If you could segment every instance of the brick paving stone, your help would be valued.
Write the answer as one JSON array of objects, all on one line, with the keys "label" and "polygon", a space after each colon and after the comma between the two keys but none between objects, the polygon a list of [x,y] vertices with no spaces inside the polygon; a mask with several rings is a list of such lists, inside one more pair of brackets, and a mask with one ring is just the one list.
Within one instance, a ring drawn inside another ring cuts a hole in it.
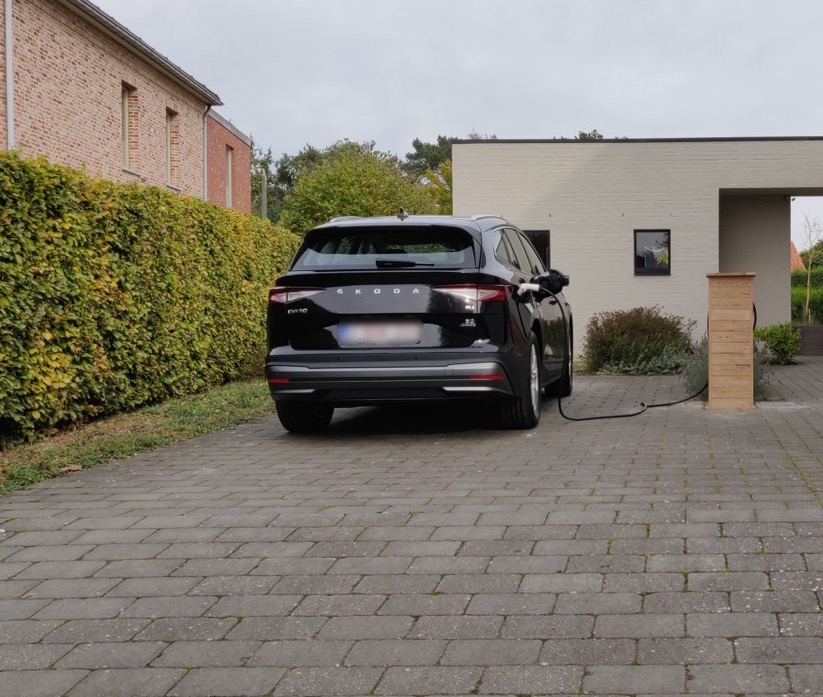
[{"label": "brick paving stone", "polygon": [[444,666],[417,667],[413,666],[387,668],[373,694],[378,695],[462,695],[475,694],[482,675],[482,669],[478,667]]},{"label": "brick paving stone", "polygon": [[234,595],[265,594],[271,591],[280,579],[277,575],[273,577],[253,576],[214,576],[216,577],[205,578],[188,591],[188,595],[211,595],[215,596]]},{"label": "brick paving stone", "polygon": [[583,668],[576,666],[491,666],[484,669],[479,694],[493,695],[554,694],[581,694],[583,679]]},{"label": "brick paving stone", "polygon": [[639,639],[637,651],[637,663],[642,664],[664,664],[681,665],[704,664],[726,664],[732,662],[734,658],[734,647],[731,641],[723,638],[658,638]]},{"label": "brick paving stone", "polygon": [[635,663],[637,654],[636,640],[628,639],[553,639],[544,641],[539,660],[541,664],[556,665],[629,665]]},{"label": "brick paving stone", "polygon": [[568,556],[532,556],[514,555],[492,557],[488,563],[486,570],[486,574],[495,574],[512,573],[517,574],[540,573],[555,573],[564,571],[568,563]]},{"label": "brick paving stone", "polygon": [[51,619],[71,620],[76,619],[107,619],[115,618],[133,602],[133,598],[74,598],[62,600],[55,600],[34,615],[33,618],[46,620]]},{"label": "brick paving stone", "polygon": [[[413,666],[436,665],[443,655],[446,648],[447,642],[442,640],[426,640],[405,639],[399,640],[358,641],[352,647],[350,651],[346,654],[344,663],[348,666]],[[445,666],[449,661],[443,660]],[[462,665],[460,662],[451,664]]]},{"label": "brick paving stone", "polygon": [[606,573],[604,576],[603,593],[617,593],[626,592],[639,593],[662,592],[673,592],[685,590],[686,579],[682,573]]},{"label": "brick paving stone", "polygon": [[0,672],[0,697],[51,697],[68,694],[70,689],[86,676],[87,671],[81,670],[55,670],[36,670]]},{"label": "brick paving stone", "polygon": [[137,647],[147,644],[160,647],[151,660],[152,667],[190,668],[217,667],[235,667],[244,665],[260,648],[262,643],[258,641],[219,641],[176,641],[169,645],[163,643],[133,642],[129,645]]},{"label": "brick paving stone", "polygon": [[823,651],[823,638],[817,637],[787,637],[754,638],[743,638],[735,640],[735,654],[739,663],[771,664],[813,664],[819,661]]},{"label": "brick paving stone", "polygon": [[325,640],[367,639],[397,639],[404,638],[408,633],[414,621],[411,617],[396,617],[392,616],[378,617],[370,617],[354,616],[352,617],[338,617],[330,618],[324,625],[318,634],[318,638]]},{"label": "brick paving stone", "polygon": [[538,640],[514,639],[473,639],[471,640],[454,640],[449,643],[440,661],[442,665],[484,666],[489,665],[531,665],[537,661],[542,647],[542,642]]},{"label": "brick paving stone", "polygon": [[499,635],[503,620],[503,616],[426,616],[418,618],[407,635],[409,639],[492,639]]},{"label": "brick paving stone", "polygon": [[789,666],[789,672],[792,694],[808,694],[819,695],[823,684],[823,667],[818,660],[815,664],[805,666],[795,665]]},{"label": "brick paving stone", "polygon": [[111,619],[71,620],[56,628],[42,639],[43,642],[70,643],[103,642],[123,642],[131,640],[135,635],[150,623],[150,619],[140,618],[131,619]]},{"label": "brick paving stone", "polygon": [[643,602],[643,612],[652,614],[657,613],[665,614],[684,613],[729,612],[730,608],[729,594],[725,592],[701,591],[689,591],[680,593],[650,593],[645,596]]},{"label": "brick paving stone", "polygon": [[512,594],[477,594],[472,596],[465,612],[469,615],[483,615],[496,614],[509,616],[510,615],[547,614],[553,611],[557,595],[549,593],[516,593]]},{"label": "brick paving stone", "polygon": [[147,666],[168,646],[162,642],[98,642],[81,644],[73,646],[68,644],[52,644],[55,646],[71,650],[55,663],[55,667],[61,669],[89,669],[93,670],[127,668],[142,668]]},{"label": "brick paving stone", "polygon": [[651,556],[647,561],[647,572],[653,572],[722,572],[726,567],[725,557],[721,554],[685,554],[681,555],[661,555]]},{"label": "brick paving stone", "polygon": [[16,575],[15,579],[63,579],[86,578],[106,567],[105,561],[80,561],[44,561],[31,563]]},{"label": "brick paving stone", "polygon": [[225,638],[234,641],[260,640],[264,641],[281,639],[288,640],[313,638],[327,622],[329,618],[321,617],[246,617],[236,625]]},{"label": "brick paving stone", "polygon": [[820,610],[818,598],[812,591],[790,591],[756,592],[735,591],[730,594],[732,610],[736,612],[791,612],[795,613],[816,612]]},{"label": "brick paving stone", "polygon": [[142,697],[163,697],[183,676],[186,671],[179,669],[171,669],[139,668],[137,669],[106,669],[93,671],[78,684],[67,694],[71,697],[134,697],[138,695]]},{"label": "brick paving stone", "polygon": [[314,595],[305,597],[301,600],[296,598],[295,607],[292,613],[295,616],[305,615],[310,616],[335,616],[339,617],[350,616],[372,616],[386,603],[386,595],[365,595],[351,594],[349,595]]},{"label": "brick paving stone", "polygon": [[137,641],[164,641],[168,642],[177,641],[220,640],[237,624],[237,618],[173,617],[164,617],[155,620],[133,638]]},{"label": "brick paving stone", "polygon": [[[328,594],[337,595],[351,593],[362,577],[358,575],[331,574],[327,575],[291,575],[280,578],[270,590],[271,594],[282,594],[289,595]],[[377,579],[384,578],[397,578],[397,576],[375,576],[367,578]],[[371,592],[364,588],[361,592],[366,593]]]},{"label": "brick paving stone", "polygon": [[31,598],[27,599],[16,599],[0,600],[0,621],[28,619],[34,615],[52,602],[50,599]]},{"label": "brick paving stone", "polygon": [[0,645],[17,643],[22,644],[31,644],[39,641],[50,632],[61,625],[63,621],[41,621],[28,619],[30,620],[16,620],[0,621]]},{"label": "brick paving stone", "polygon": [[5,644],[0,651],[0,672],[20,670],[42,670],[50,667],[71,649],[71,645],[55,644]]},{"label": "brick paving stone", "polygon": [[787,671],[785,667],[769,665],[688,665],[689,691],[707,693],[726,692],[738,695],[788,693],[790,686]]},{"label": "brick paving stone", "polygon": [[645,569],[646,561],[644,556],[623,554],[602,555],[570,556],[565,571],[570,574],[579,573],[614,573],[618,572],[631,573],[642,573]]},{"label": "brick paving stone", "polygon": [[[251,666],[275,666],[288,667],[311,666],[340,666],[354,644],[354,641],[285,640],[264,642],[251,658],[245,664]],[[385,643],[383,639],[380,644]]]},{"label": "brick paving stone", "polygon": [[521,583],[522,577],[518,574],[487,573],[482,575],[474,574],[455,574],[443,576],[436,588],[438,593],[462,593],[466,594],[485,593],[499,594],[516,593]]},{"label": "brick paving stone", "polygon": [[183,617],[201,617],[219,600],[212,596],[171,596],[169,597],[155,597],[139,598],[122,610],[118,616],[122,618],[135,617],[151,618],[168,616]]},{"label": "brick paving stone", "polygon": [[520,589],[522,593],[552,593],[585,592],[597,592],[602,589],[603,575],[595,573],[577,573],[575,574],[529,574],[525,575]]},{"label": "brick paving stone", "polygon": [[504,638],[532,639],[571,638],[586,638],[591,636],[594,625],[594,616],[588,615],[562,615],[540,616],[511,615],[506,617],[500,636]]},{"label": "brick paving stone", "polygon": [[779,635],[777,615],[760,612],[747,613],[743,612],[733,612],[731,613],[709,613],[705,614],[697,613],[686,615],[687,634],[691,637],[730,637],[753,636],[775,636]]},{"label": "brick paving stone", "polygon": [[727,566],[730,571],[803,571],[807,569],[804,555],[798,554],[726,554]]},{"label": "brick paving stone", "polygon": [[237,667],[199,667],[188,671],[184,677],[167,693],[168,697],[201,697],[205,695],[219,695],[223,697],[254,697],[268,695],[286,671],[269,668]]},{"label": "brick paving stone", "polygon": [[340,666],[330,667],[309,667],[292,668],[280,679],[273,693],[276,697],[302,697],[306,695],[326,695],[330,697],[347,696],[359,697],[372,694],[383,672],[383,668],[351,667]]},{"label": "brick paving stone", "polygon": [[380,615],[393,615],[414,616],[463,614],[472,596],[466,593],[446,593],[442,594],[397,594],[389,596],[377,612]]},{"label": "brick paving stone", "polygon": [[588,693],[622,693],[626,694],[680,692],[685,691],[685,668],[681,666],[605,666],[591,665],[586,668],[586,673],[583,679],[583,690]]},{"label": "brick paving stone", "polygon": [[633,638],[656,637],[680,637],[685,636],[685,616],[681,614],[614,615],[601,614],[596,618],[593,636],[603,638]]}]

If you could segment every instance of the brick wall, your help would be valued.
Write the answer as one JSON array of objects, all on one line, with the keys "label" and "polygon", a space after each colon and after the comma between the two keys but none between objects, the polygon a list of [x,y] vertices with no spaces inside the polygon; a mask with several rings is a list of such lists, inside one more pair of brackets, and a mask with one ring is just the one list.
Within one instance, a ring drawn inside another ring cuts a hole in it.
[{"label": "brick wall", "polygon": [[0,37],[2,37],[2,41],[0,41],[0,149],[5,149],[7,144],[7,135],[6,126],[7,122],[6,107],[6,100],[5,77],[6,73],[5,64],[5,12],[1,4],[0,6]]},{"label": "brick wall", "polygon": [[[216,115],[207,118],[208,147],[207,158],[207,199],[213,203],[230,207],[247,214],[251,214],[251,148],[248,140],[237,135],[232,127]],[[227,148],[231,148],[231,195],[229,200],[228,193],[228,161]]]},{"label": "brick wall", "polygon": [[[53,161],[76,167],[84,166],[88,174],[118,181],[137,181],[160,186],[167,184],[166,114],[168,109],[176,114],[177,144],[174,189],[199,197],[203,196],[203,149],[205,104],[142,58],[131,52],[53,0],[14,0],[14,33],[16,138],[19,149],[26,156],[44,155]],[[123,168],[122,92],[124,84],[133,88],[132,151],[128,169]],[[5,147],[5,98],[4,94],[0,122],[3,130],[1,147]]]}]

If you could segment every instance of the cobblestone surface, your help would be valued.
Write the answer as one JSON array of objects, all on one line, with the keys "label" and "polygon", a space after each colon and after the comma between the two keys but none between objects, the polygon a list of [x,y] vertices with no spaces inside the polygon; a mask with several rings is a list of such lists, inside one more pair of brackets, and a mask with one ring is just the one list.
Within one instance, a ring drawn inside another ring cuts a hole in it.
[{"label": "cobblestone surface", "polygon": [[[776,369],[769,400],[748,412],[709,412],[698,402],[650,410],[633,419],[575,422],[562,420],[554,403],[545,405],[540,426],[532,431],[500,431],[485,427],[481,411],[453,407],[342,411],[325,434],[309,437],[289,436],[271,419],[72,475],[0,498],[0,697],[327,695],[762,695],[823,693],[823,359],[803,357],[800,365]],[[623,412],[680,396],[683,388],[672,378],[579,377],[564,410],[572,416]]]}]

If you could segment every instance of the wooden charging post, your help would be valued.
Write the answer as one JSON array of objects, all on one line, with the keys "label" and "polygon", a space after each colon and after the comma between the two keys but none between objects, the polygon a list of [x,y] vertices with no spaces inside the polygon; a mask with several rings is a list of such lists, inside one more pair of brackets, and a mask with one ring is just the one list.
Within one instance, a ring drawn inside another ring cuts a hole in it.
[{"label": "wooden charging post", "polygon": [[753,287],[755,272],[717,273],[707,274],[709,287],[708,300],[709,309],[708,326],[708,408],[713,409],[750,409],[754,407]]}]

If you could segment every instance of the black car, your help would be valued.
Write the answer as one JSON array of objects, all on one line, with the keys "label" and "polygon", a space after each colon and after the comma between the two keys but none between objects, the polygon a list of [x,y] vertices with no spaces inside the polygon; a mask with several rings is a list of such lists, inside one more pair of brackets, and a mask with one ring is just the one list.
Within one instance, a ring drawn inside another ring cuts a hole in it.
[{"label": "black car", "polygon": [[568,395],[572,389],[572,315],[562,291],[569,279],[556,270],[547,270],[525,234],[500,217],[408,216],[402,213],[399,217],[337,218],[308,232],[290,267],[270,291],[267,322],[268,348],[265,371],[281,424],[290,432],[312,432],[327,427],[335,407],[452,400],[487,400],[495,406],[504,427],[531,428],[539,422],[542,393]]}]

